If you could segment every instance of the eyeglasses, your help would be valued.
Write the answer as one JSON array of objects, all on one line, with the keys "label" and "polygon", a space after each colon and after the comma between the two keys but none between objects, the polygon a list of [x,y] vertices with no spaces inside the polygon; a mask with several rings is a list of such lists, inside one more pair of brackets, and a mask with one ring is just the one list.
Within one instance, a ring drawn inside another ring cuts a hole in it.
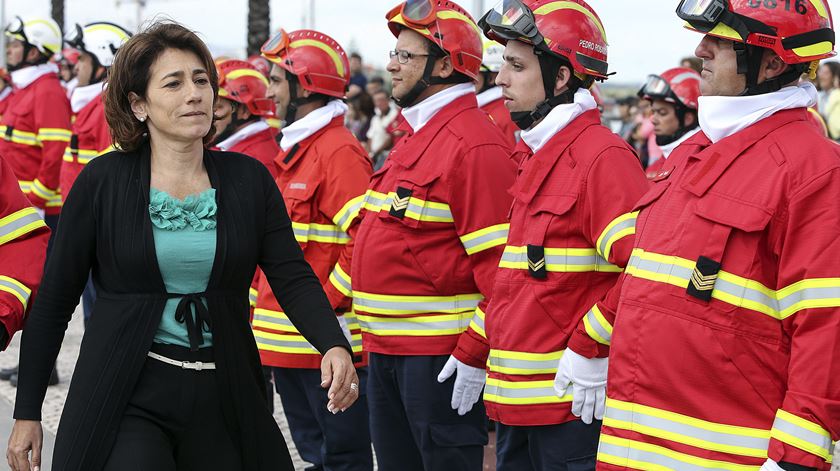
[{"label": "eyeglasses", "polygon": [[392,59],[395,57],[397,57],[399,64],[406,64],[412,59],[416,57],[427,57],[431,54],[423,54],[413,53],[408,51],[396,49],[389,51],[389,58]]}]

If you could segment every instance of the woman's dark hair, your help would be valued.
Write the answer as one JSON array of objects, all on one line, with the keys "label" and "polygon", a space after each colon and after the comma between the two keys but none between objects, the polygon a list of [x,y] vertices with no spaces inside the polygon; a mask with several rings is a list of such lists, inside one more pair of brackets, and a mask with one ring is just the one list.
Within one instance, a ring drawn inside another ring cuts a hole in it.
[{"label": "woman's dark hair", "polygon": [[[208,75],[214,94],[214,101],[218,96],[218,77],[213,57],[204,42],[192,31],[174,21],[159,21],[150,25],[143,31],[134,35],[119,48],[109,72],[105,94],[105,114],[113,142],[119,149],[129,152],[136,150],[149,138],[146,123],[138,121],[132,110],[129,95],[132,92],[141,97],[145,97],[153,63],[168,49],[176,49],[194,53],[203,64]],[[211,143],[215,128],[211,125],[209,133],[203,138],[205,144]]]}]

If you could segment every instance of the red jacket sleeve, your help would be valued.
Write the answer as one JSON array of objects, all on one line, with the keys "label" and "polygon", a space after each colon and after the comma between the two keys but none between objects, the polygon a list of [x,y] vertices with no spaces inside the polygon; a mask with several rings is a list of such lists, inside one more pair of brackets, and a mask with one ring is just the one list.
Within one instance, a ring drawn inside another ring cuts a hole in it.
[{"label": "red jacket sleeve", "polygon": [[784,333],[790,340],[790,359],[787,368],[787,391],[772,428],[768,454],[771,459],[819,469],[830,469],[826,461],[831,457],[832,441],[840,440],[840,293],[840,240],[837,236],[837,229],[840,225],[840,169],[834,169],[808,183],[790,199],[785,229],[780,236],[780,247],[777,294]]},{"label": "red jacket sleeve", "polygon": [[331,165],[325,176],[325,180],[320,188],[319,203],[319,210],[334,222],[338,228],[349,236],[350,240],[344,247],[324,287],[328,298],[335,309],[349,309],[352,295],[350,272],[351,260],[356,232],[360,221],[359,216],[372,171],[369,159],[362,149],[347,145],[337,149],[330,159],[338,164]]},{"label": "red jacket sleeve", "polygon": [[11,338],[14,333],[22,329],[25,314],[40,283],[43,271],[49,232],[43,220],[20,190],[16,177],[6,162],[0,159],[0,320]]},{"label": "red jacket sleeve", "polygon": [[[584,226],[599,255],[612,264],[624,268],[628,263],[635,239],[635,222],[637,213],[630,210],[647,190],[649,185],[639,161],[630,149],[614,147],[604,151],[595,162],[587,178],[584,194],[587,219]],[[577,353],[587,357],[606,357],[608,353],[620,287],[620,280],[593,306],[584,314],[570,340],[568,346]]]},{"label": "red jacket sleeve", "polygon": [[507,191],[514,183],[516,172],[515,163],[509,158],[510,150],[500,145],[487,144],[472,150],[466,154],[450,180],[450,206],[457,231],[471,264],[475,283],[484,298],[479,305],[467,330],[461,335],[453,353],[460,361],[477,368],[485,368],[489,348],[484,330],[484,313],[489,301],[499,260],[506,244],[509,227],[508,214],[513,199]]},{"label": "red jacket sleeve", "polygon": [[30,198],[37,207],[44,208],[50,213],[58,214],[61,204],[61,196],[58,191],[60,171],[64,151],[72,136],[70,119],[71,115],[70,104],[63,91],[60,87],[42,87],[38,92],[37,99],[34,110],[34,118],[37,129],[37,140],[42,150],[42,157],[40,167],[36,178],[33,182]]}]

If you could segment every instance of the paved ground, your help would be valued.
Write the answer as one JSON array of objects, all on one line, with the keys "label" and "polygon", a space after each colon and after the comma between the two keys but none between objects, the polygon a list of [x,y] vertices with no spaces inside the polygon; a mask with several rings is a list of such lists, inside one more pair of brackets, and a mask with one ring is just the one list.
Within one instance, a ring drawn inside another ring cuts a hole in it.
[{"label": "paved ground", "polygon": [[[70,378],[75,365],[83,332],[81,311],[78,310],[67,331],[58,362],[58,369],[61,383],[48,389],[43,408],[43,423],[45,434],[45,446],[42,470],[47,471],[51,469],[50,461],[54,437],[67,393]],[[0,451],[0,471],[8,471],[4,456],[5,447],[12,425],[12,406],[14,402],[16,390],[6,381],[0,381]],[[288,424],[285,419],[279,397],[275,394],[275,417],[285,436],[297,470],[303,470],[307,464],[301,460],[289,438]],[[20,335],[17,335],[7,350],[0,354],[0,368],[10,367],[17,363]],[[485,448],[485,471],[495,471],[495,437],[491,435],[491,445]],[[838,450],[834,463],[840,463],[840,450]],[[831,471],[840,471],[840,465],[835,465]]]}]

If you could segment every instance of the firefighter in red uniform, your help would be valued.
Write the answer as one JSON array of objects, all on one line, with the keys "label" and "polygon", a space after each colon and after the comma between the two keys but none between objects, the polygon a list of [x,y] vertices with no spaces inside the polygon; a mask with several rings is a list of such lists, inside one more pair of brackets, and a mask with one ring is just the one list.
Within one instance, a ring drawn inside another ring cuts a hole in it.
[{"label": "firefighter in red uniform", "polygon": [[19,187],[17,177],[4,159],[0,159],[0,350],[5,350],[14,334],[23,328],[25,316],[41,280],[49,235],[49,231],[41,216],[22,193]]},{"label": "firefighter in red uniform", "polygon": [[368,400],[371,413],[371,431],[378,462],[381,469],[420,470],[481,470],[487,435],[486,415],[482,404],[472,407],[479,397],[485,374],[483,364],[473,368],[448,357],[491,288],[493,275],[507,235],[507,214],[511,199],[507,193],[516,173],[505,136],[477,106],[473,81],[478,78],[482,53],[481,36],[473,19],[458,5],[448,0],[410,0],[393,8],[386,16],[389,29],[398,38],[387,67],[392,77],[393,97],[402,110],[406,133],[396,144],[382,168],[374,174],[365,201],[351,272],[354,308],[361,324],[364,347],[369,354]]},{"label": "firefighter in red uniform", "polygon": [[274,116],[274,106],[272,100],[266,97],[268,79],[256,67],[245,61],[232,59],[226,59],[216,63],[219,79],[219,98],[216,103],[214,112],[215,116],[214,124],[216,131],[214,138],[214,146],[224,151],[241,153],[257,159],[267,167],[273,176],[277,177],[277,168],[273,161],[280,149],[275,139],[276,131],[268,125],[265,118]]},{"label": "firefighter in red uniform", "polygon": [[7,41],[7,63],[13,82],[14,92],[0,123],[0,154],[10,165],[18,178],[21,189],[45,216],[46,224],[53,229],[57,224],[61,203],[61,196],[59,192],[59,175],[64,151],[71,137],[70,124],[70,105],[57,75],[58,67],[49,61],[50,56],[61,50],[62,38],[59,26],[52,19],[40,18],[22,19],[18,17],[6,27]]},{"label": "firefighter in red uniform", "polygon": [[[694,53],[703,60],[699,120],[702,131],[674,150],[651,189],[636,205],[635,245],[617,295],[599,308],[602,330],[611,331],[610,374],[597,469],[830,470],[834,440],[840,439],[840,350],[840,254],[837,230],[840,224],[840,151],[809,122],[807,108],[816,102],[817,93],[812,83],[797,84],[802,73],[816,71],[817,61],[833,55],[834,33],[827,1],[780,2],[683,0],[676,11],[689,28],[706,34]],[[585,329],[577,329],[578,352],[589,357],[599,354],[598,342],[586,342]]]},{"label": "firefighter in red uniform", "polygon": [[507,109],[504,104],[504,99],[502,95],[502,88],[495,84],[495,79],[502,67],[504,46],[498,42],[488,40],[483,42],[483,53],[480,76],[476,81],[476,89],[478,106],[489,115],[509,140],[509,145],[514,146],[518,138],[520,130],[513,122]]},{"label": "firefighter in red uniform", "polygon": [[[103,90],[108,71],[113,62],[116,51],[131,35],[128,31],[117,25],[105,22],[94,22],[83,27],[77,24],[65,37],[65,41],[69,48],[77,53],[75,68],[77,83],[70,97],[72,111],[74,115],[71,140],[65,149],[60,174],[60,191],[62,195],[67,195],[79,174],[91,160],[114,149],[109,128],[105,119]],[[93,283],[89,280],[82,295],[84,320],[86,324],[92,311],[95,295]]]},{"label": "firefighter in red uniform", "polygon": [[[511,191],[514,198],[510,214],[510,233],[497,271],[489,305],[477,318],[455,352],[455,357],[472,366],[488,365],[484,399],[489,417],[497,421],[497,468],[501,471],[561,469],[594,470],[600,423],[594,404],[600,394],[602,402],[606,383],[606,360],[588,360],[567,348],[567,342],[585,312],[613,286],[632,248],[632,216],[627,214],[648,185],[638,158],[629,146],[602,124],[596,102],[589,89],[595,81],[607,78],[607,41],[603,25],[594,10],[582,0],[562,1],[542,0],[526,4],[517,0],[503,0],[478,22],[488,38],[505,43],[504,63],[495,82],[501,87],[513,121],[523,130],[512,160],[519,162],[518,178]],[[559,397],[554,394],[553,379],[564,363],[599,380],[585,388],[570,388]],[[471,356],[472,345],[486,343],[482,357]]]},{"label": "firefighter in red uniform", "polygon": [[700,74],[691,69],[679,67],[670,69],[659,75],[650,75],[638,95],[641,99],[650,101],[656,142],[662,152],[662,157],[654,162],[649,162],[646,171],[648,179],[656,179],[666,160],[672,151],[683,142],[687,140],[700,130],[697,112],[697,105],[700,94]]},{"label": "firefighter in red uniform", "polygon": [[[300,30],[287,33],[282,30],[263,45],[262,52],[282,74],[275,75],[278,109],[284,112],[284,129],[275,163],[278,169],[276,181],[284,197],[296,237],[306,258],[321,281],[353,350],[356,366],[363,366],[364,358],[361,349],[361,331],[351,307],[352,296],[349,276],[359,213],[371,173],[371,164],[362,146],[342,124],[347,107],[343,101],[349,80],[349,63],[343,48],[329,36],[314,30]],[[253,327],[263,364],[272,367],[275,387],[281,398],[294,442],[303,459],[324,470],[373,470],[365,388],[366,376],[364,368],[358,370],[360,384],[355,386],[360,395],[356,404],[345,411],[328,411],[326,390],[320,387],[320,355],[301,335],[282,311],[263,276],[259,284]]]}]

